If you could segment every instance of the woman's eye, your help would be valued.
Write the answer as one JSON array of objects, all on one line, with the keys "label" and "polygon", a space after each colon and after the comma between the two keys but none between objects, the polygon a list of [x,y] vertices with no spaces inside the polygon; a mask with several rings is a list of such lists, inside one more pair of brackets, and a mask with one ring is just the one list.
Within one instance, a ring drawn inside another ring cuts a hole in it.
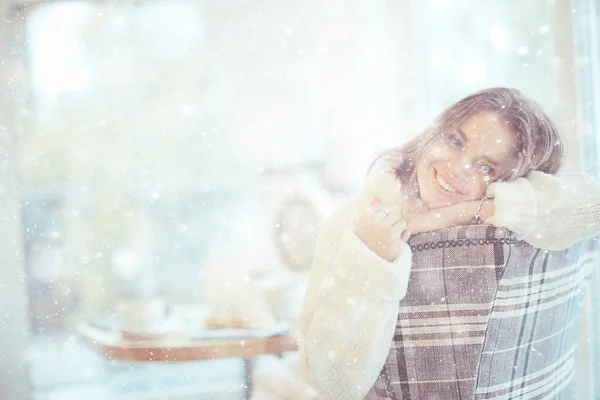
[{"label": "woman's eye", "polygon": [[480,166],[482,172],[486,175],[490,175],[493,173],[494,169],[490,166],[486,164],[484,164]]},{"label": "woman's eye", "polygon": [[463,146],[462,142],[458,136],[454,135],[450,135],[449,137],[449,141],[457,148],[462,150]]}]

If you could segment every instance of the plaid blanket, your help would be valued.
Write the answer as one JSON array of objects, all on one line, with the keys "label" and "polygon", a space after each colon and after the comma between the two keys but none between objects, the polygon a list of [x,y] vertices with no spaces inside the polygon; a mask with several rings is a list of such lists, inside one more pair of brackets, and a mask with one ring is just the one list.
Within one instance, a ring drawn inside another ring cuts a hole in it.
[{"label": "plaid blanket", "polygon": [[571,399],[584,283],[590,272],[596,242],[581,243],[563,251],[544,251],[514,239],[511,233],[503,229],[484,225],[452,228],[413,236],[409,242],[413,252],[413,266],[407,295],[401,302],[394,339],[385,365],[366,399],[444,399]]}]

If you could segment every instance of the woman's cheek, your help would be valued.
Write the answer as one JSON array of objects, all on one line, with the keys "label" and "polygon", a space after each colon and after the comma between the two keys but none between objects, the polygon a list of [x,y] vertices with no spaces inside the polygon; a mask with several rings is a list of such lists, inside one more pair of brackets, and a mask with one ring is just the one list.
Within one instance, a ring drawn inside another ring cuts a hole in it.
[{"label": "woman's cheek", "polygon": [[472,193],[473,199],[477,199],[484,195],[488,185],[484,180],[480,179],[476,179],[474,183],[473,184],[473,188]]}]

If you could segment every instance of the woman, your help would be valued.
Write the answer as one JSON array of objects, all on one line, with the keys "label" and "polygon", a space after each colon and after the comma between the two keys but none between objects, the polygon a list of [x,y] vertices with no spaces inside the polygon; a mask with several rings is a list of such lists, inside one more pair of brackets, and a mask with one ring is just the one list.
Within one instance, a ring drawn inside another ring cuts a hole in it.
[{"label": "woman", "polygon": [[[396,322],[399,302],[406,294],[411,267],[411,251],[406,242],[412,233],[481,221],[508,228],[534,246],[549,249],[561,248],[600,233],[600,185],[585,175],[575,179],[554,177],[563,159],[563,143],[554,125],[538,106],[513,89],[493,88],[466,97],[443,112],[433,127],[408,144],[385,154],[378,160],[384,171],[372,173],[365,189],[358,197],[335,213],[323,228],[315,254],[313,271],[304,304],[299,327],[300,359],[305,377],[317,391],[320,399],[363,399],[377,378],[386,360]],[[585,213],[586,220],[577,220],[580,212]]]}]

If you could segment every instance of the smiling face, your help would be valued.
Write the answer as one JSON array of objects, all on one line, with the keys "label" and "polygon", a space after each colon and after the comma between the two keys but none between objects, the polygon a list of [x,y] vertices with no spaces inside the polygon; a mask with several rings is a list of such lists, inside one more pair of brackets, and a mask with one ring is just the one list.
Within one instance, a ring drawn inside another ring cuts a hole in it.
[{"label": "smiling face", "polygon": [[515,136],[509,125],[494,113],[487,111],[471,115],[457,128],[444,134],[425,149],[421,158],[416,167],[416,176],[419,187],[421,199],[426,207],[432,209],[480,198],[485,192],[487,186],[502,177],[507,176],[517,163],[517,146]]}]

